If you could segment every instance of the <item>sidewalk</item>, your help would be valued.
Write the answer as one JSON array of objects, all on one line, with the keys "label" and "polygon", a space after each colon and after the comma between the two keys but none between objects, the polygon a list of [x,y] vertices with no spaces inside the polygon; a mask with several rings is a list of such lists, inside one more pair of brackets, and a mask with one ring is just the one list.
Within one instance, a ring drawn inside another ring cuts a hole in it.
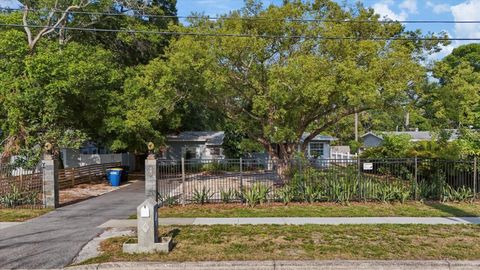
[{"label": "sidewalk", "polygon": [[0,222],[0,230],[3,229],[17,225],[21,224],[23,222]]},{"label": "sidewalk", "polygon": [[[267,217],[263,218],[159,218],[159,225],[267,225],[271,224],[282,225],[305,225],[309,224],[318,225],[367,224],[417,224],[440,225],[478,224],[480,224],[480,217],[334,217],[330,218],[326,217],[319,218],[309,217]],[[124,220],[112,219],[99,226],[101,228],[123,228],[136,227],[137,223],[136,220]]]},{"label": "sidewalk", "polygon": [[249,270],[253,269],[270,270],[281,270],[285,269],[294,270],[302,270],[306,269],[311,270],[319,269],[364,270],[408,270],[412,269],[433,270],[454,270],[479,269],[480,265],[480,261],[448,261],[444,260],[428,261],[401,261],[391,260],[393,261],[377,260],[351,261],[345,260],[323,261],[275,261],[231,261],[209,262],[185,262],[179,263],[163,262],[124,262],[96,264],[72,267],[66,268],[71,270],[118,269],[134,269],[165,270],[218,270],[222,269]]}]

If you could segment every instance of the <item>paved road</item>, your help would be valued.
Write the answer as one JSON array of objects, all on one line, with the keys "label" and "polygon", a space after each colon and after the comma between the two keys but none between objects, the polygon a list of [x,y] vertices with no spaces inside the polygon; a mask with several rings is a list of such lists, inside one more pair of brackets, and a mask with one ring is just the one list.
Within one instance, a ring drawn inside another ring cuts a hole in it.
[{"label": "paved road", "polygon": [[85,244],[104,230],[97,227],[110,219],[117,219],[126,218],[136,211],[136,207],[144,200],[144,181],[137,181],[128,186],[101,196],[75,204],[60,208],[47,214],[16,226],[0,230],[0,269],[22,268],[31,269],[60,268],[69,264]]},{"label": "paved road", "polygon": [[[159,217],[159,225],[267,225],[271,224],[282,225],[305,225],[309,224],[324,225],[366,224],[417,224],[440,225],[476,224],[480,224],[480,217],[270,217],[248,218],[163,218]],[[112,219],[101,225],[102,228],[122,228],[137,227],[136,220],[122,220]]]}]

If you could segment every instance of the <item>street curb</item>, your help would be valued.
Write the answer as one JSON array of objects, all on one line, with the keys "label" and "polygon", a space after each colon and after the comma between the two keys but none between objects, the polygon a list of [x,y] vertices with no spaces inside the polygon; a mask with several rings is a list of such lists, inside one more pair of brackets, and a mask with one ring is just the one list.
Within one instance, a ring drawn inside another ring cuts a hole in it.
[{"label": "street curb", "polygon": [[246,270],[254,269],[267,270],[301,270],[314,270],[318,269],[339,270],[381,270],[385,269],[394,270],[408,270],[412,269],[435,270],[460,270],[480,269],[480,261],[474,261],[420,260],[320,260],[314,261],[310,260],[306,261],[280,261],[270,260],[268,261],[221,261],[215,262],[211,261],[197,262],[116,262],[74,266],[65,268],[69,270],[96,270],[125,269],[169,270],[218,270],[223,269]]}]

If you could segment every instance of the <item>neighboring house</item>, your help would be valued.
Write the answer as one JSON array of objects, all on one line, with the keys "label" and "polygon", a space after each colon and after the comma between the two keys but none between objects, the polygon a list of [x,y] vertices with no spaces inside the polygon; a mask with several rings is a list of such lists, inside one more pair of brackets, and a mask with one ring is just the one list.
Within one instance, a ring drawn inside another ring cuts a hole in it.
[{"label": "neighboring house", "polygon": [[[312,139],[309,143],[306,150],[306,157],[312,159],[318,158],[321,159],[329,159],[331,156],[331,143],[337,139],[333,137],[324,135],[318,135]],[[311,134],[309,133],[304,133],[302,136],[302,142]]]},{"label": "neighboring house", "polygon": [[[181,158],[190,159],[225,159],[222,146],[224,141],[225,135],[224,131],[188,131],[186,132],[182,132],[177,135],[171,135],[166,137],[166,145],[161,154],[161,158],[168,159],[177,160]],[[337,139],[330,136],[318,135],[308,144],[306,151],[306,156],[309,158],[330,158],[330,146],[332,141]],[[302,141],[310,134],[305,132],[302,137]]]},{"label": "neighboring house", "polygon": [[176,160],[183,158],[188,159],[221,159],[225,158],[222,147],[225,135],[223,131],[185,131],[187,132],[182,132],[177,135],[173,135],[167,136],[166,141],[167,146],[163,150],[161,153],[161,158]]},{"label": "neighboring house", "polygon": [[[369,132],[361,136],[363,144],[363,148],[376,147],[382,145],[383,141],[383,135],[409,135],[411,138],[411,142],[428,141],[432,140],[435,136],[434,132],[426,131],[402,131],[398,132],[380,132],[372,133],[374,132]],[[451,134],[449,141],[455,141],[458,137],[458,130],[448,130]]]}]

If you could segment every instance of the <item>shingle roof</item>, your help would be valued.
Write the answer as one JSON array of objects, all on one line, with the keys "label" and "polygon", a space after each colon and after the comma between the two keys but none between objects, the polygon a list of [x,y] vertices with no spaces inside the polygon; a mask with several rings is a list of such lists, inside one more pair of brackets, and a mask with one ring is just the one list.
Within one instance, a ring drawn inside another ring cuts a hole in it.
[{"label": "shingle roof", "polygon": [[224,131],[184,131],[186,132],[182,132],[177,135],[171,135],[167,136],[167,141],[179,141],[186,142],[186,141],[205,142],[207,146],[208,145],[222,145],[225,136]]},{"label": "shingle roof", "polygon": [[[316,141],[333,141],[338,139],[336,138],[331,136],[325,135],[316,135],[313,140]],[[306,132],[304,132],[302,136],[301,141],[303,141],[312,133]]]}]

